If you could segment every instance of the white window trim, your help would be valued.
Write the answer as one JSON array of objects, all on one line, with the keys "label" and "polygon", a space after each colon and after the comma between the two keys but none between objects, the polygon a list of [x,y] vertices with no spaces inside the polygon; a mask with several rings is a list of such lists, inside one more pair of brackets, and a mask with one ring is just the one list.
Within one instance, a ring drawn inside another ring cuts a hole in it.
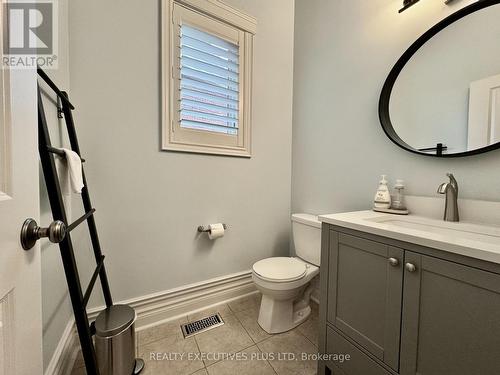
[{"label": "white window trim", "polygon": [[[218,0],[162,0],[162,70],[162,150],[171,151],[179,151],[195,153],[212,154],[246,157],[251,157],[251,112],[253,37],[256,31],[256,19]],[[196,143],[185,143],[174,139],[173,134],[174,111],[177,110],[174,101],[175,96],[173,91],[174,61],[174,55],[172,50],[174,45],[174,22],[173,15],[174,3],[193,10],[241,30],[244,34],[243,52],[243,60],[242,83],[240,90],[241,125],[243,140],[242,145],[237,147]]]}]

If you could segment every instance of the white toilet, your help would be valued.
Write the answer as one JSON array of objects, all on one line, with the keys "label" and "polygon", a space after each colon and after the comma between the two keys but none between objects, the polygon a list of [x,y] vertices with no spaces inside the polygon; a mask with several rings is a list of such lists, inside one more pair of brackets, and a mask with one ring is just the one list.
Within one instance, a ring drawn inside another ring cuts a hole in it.
[{"label": "white toilet", "polygon": [[259,325],[268,333],[281,333],[292,329],[302,323],[309,316],[311,309],[309,305],[312,288],[309,283],[319,272],[321,245],[321,223],[315,215],[305,214],[293,214],[292,219],[292,232],[297,257],[276,257],[260,260],[253,265],[252,278],[257,288],[262,294],[262,299],[258,321]]}]

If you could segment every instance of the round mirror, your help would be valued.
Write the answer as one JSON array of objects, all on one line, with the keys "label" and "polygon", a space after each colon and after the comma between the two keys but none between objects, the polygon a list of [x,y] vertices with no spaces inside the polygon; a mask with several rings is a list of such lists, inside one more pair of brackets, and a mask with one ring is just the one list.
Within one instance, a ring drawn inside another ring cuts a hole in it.
[{"label": "round mirror", "polygon": [[482,0],[464,8],[442,21],[427,32],[410,47],[395,65],[384,86],[380,100],[379,111],[381,123],[386,133],[392,141],[411,152],[442,157],[463,156],[485,152],[500,147],[500,0]]}]

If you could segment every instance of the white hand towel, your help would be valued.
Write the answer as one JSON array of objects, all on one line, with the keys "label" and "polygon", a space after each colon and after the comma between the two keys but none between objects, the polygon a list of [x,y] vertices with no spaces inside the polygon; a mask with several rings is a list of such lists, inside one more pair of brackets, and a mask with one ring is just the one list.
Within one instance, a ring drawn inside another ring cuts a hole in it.
[{"label": "white hand towel", "polygon": [[81,194],[82,189],[84,186],[83,181],[82,164],[81,159],[76,152],[64,148],[59,149],[65,152],[65,158],[61,162],[63,168],[60,168],[60,183],[64,194],[69,196],[69,185],[71,185],[71,190],[75,193]]},{"label": "white hand towel", "polygon": [[69,171],[67,165],[66,158],[58,156],[54,158],[57,172],[59,179],[59,183],[63,196],[68,197],[71,195],[71,191],[69,175]]}]

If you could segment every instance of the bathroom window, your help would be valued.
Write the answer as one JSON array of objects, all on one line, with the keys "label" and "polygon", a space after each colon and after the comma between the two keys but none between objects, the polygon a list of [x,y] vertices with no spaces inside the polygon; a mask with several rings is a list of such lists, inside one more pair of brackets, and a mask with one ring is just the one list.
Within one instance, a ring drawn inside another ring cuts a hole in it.
[{"label": "bathroom window", "polygon": [[215,0],[201,2],[193,0],[167,2],[168,11],[169,22],[164,22],[163,37],[164,53],[162,66],[164,72],[163,105],[163,149],[167,150],[251,157],[251,97],[252,47],[255,30],[255,19]]}]

